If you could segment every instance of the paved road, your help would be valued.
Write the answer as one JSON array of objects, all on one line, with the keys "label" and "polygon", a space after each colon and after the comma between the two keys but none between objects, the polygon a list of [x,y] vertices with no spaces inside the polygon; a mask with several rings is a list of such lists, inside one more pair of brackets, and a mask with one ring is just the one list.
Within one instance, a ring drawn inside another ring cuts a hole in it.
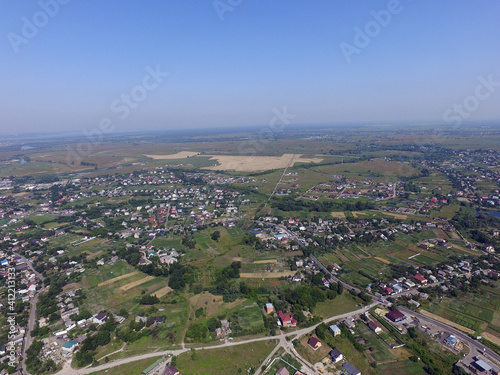
[{"label": "paved road", "polygon": [[[468,343],[470,350],[469,354],[461,361],[467,362],[472,361],[472,357],[473,357],[479,354],[483,355],[483,350],[486,347],[478,341],[472,338],[458,330],[445,324],[403,307],[398,307],[399,310],[408,316],[412,315],[419,319],[419,321],[434,325],[442,330],[454,335],[462,341]],[[500,356],[491,350],[486,348],[486,356],[500,364]]]},{"label": "paved road", "polygon": [[[21,367],[23,374],[29,374],[26,367],[26,352],[30,346],[32,342],[31,332],[34,328],[36,317],[36,307],[40,293],[40,291],[38,291],[30,302],[30,312],[27,329],[25,334],[23,348]],[[14,255],[22,258],[31,270],[42,283],[44,281],[44,277],[34,269],[30,261],[16,252]]]},{"label": "paved road", "polygon": [[[273,340],[286,340],[286,337],[291,336],[296,336],[298,337],[307,334],[315,329],[319,324],[328,322],[334,320],[340,320],[352,315],[360,314],[365,312],[375,304],[373,304],[357,310],[342,314],[326,318],[313,326],[289,332],[276,336],[269,336],[239,341],[228,341],[223,344],[196,348],[196,350],[206,350],[217,349],[234,346],[257,342]],[[170,355],[175,356],[190,351],[190,348],[184,348],[184,349],[160,351],[125,358],[110,362],[106,364],[95,367],[91,367],[78,370],[73,369],[67,364],[57,375],[82,375],[110,368],[131,362],[139,360],[161,356]]]}]

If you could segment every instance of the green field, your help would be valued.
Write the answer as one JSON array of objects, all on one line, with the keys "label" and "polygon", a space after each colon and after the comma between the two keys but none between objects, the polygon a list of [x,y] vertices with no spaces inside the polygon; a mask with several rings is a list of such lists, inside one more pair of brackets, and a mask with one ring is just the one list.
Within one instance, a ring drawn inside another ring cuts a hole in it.
[{"label": "green field", "polygon": [[[359,324],[356,329],[356,330],[363,338],[366,342],[364,348],[367,354],[377,363],[381,362],[381,363],[397,359],[396,357],[391,351],[388,345],[383,341],[381,337],[370,330],[369,327],[364,324]],[[380,328],[384,329],[383,327]]]},{"label": "green field", "polygon": [[215,374],[222,375],[232,375],[240,373],[249,373],[248,369],[253,368],[252,374],[262,363],[275,346],[274,341],[262,341],[259,342],[234,346],[222,349],[197,350],[195,356],[190,352],[181,354],[177,358],[176,366],[182,373],[192,375],[211,375]]},{"label": "green field", "polygon": [[314,310],[314,314],[322,317],[326,318],[342,314],[351,311],[358,309],[361,301],[358,297],[353,297],[350,293],[343,293],[342,295],[338,295],[335,299],[323,302],[319,302]]},{"label": "green field", "polygon": [[154,362],[163,357],[155,357],[146,359],[132,362],[127,364],[118,366],[112,368],[91,373],[91,375],[138,375],[149,366],[153,364]]}]

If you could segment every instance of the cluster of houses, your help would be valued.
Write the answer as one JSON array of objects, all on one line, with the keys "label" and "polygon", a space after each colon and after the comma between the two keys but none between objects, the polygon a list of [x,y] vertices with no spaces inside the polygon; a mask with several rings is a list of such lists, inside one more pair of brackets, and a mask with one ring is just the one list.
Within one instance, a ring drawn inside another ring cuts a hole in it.
[{"label": "cluster of houses", "polygon": [[362,197],[368,198],[377,201],[384,199],[394,198],[404,193],[404,182],[378,182],[368,178],[360,181],[347,179],[342,175],[332,175],[333,182],[321,182],[312,187],[303,194],[303,198],[314,200],[321,198],[340,199],[356,199]]}]

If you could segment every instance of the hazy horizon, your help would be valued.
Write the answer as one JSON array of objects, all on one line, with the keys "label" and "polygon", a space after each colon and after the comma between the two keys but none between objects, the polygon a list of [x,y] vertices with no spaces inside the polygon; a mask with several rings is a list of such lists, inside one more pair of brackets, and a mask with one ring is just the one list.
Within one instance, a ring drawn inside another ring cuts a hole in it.
[{"label": "hazy horizon", "polygon": [[76,133],[104,128],[107,132],[185,129],[265,126],[272,122],[277,110],[288,113],[293,124],[399,123],[410,124],[425,122],[456,125],[469,121],[496,121],[500,119],[500,51],[493,47],[500,44],[500,27],[496,19],[500,4],[492,0],[474,3],[446,1],[438,2],[401,0],[377,1],[371,3],[278,1],[271,3],[243,1],[186,2],[160,1],[141,3],[53,0],[27,3],[5,2],[0,5],[4,20],[0,27],[3,34],[0,50],[5,59],[0,67],[0,82],[7,92],[0,106],[1,115],[0,134],[15,134],[55,132]]}]

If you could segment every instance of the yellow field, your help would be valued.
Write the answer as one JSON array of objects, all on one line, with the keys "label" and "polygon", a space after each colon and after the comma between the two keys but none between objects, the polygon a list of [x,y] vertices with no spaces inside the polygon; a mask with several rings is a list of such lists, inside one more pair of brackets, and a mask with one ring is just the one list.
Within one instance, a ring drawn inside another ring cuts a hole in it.
[{"label": "yellow field", "polygon": [[429,312],[425,310],[422,309],[418,312],[420,313],[435,320],[453,327],[466,333],[470,334],[474,334],[475,331],[466,327],[460,325],[456,323]]},{"label": "yellow field", "polygon": [[387,260],[380,257],[375,257],[373,258],[379,261],[388,265],[392,264],[391,262]]},{"label": "yellow field", "polygon": [[[381,212],[384,216],[385,215],[391,216],[397,219],[404,220],[406,220],[408,216],[404,214],[402,214],[392,213],[383,211]],[[373,210],[371,211],[378,212],[374,210]]]},{"label": "yellow field", "polygon": [[121,287],[120,286],[120,291],[127,291],[137,286],[147,282],[154,279],[156,277],[150,276],[148,276],[134,282],[129,283]]},{"label": "yellow field", "polygon": [[172,288],[168,287],[170,286],[165,286],[165,287],[155,292],[151,293],[151,296],[155,296],[159,298],[163,297],[171,291],[172,291]]},{"label": "yellow field", "polygon": [[271,259],[273,260],[262,260],[252,262],[255,264],[264,264],[273,263],[277,263],[277,260],[275,259]]},{"label": "yellow field", "polygon": [[105,286],[115,282],[132,276],[138,273],[138,271],[135,271],[124,275],[113,278],[103,282],[99,283],[98,286],[99,287]]},{"label": "yellow field", "polygon": [[340,219],[345,219],[345,215],[344,212],[333,212],[331,213],[332,217]]},{"label": "yellow field", "polygon": [[482,331],[481,336],[497,345],[500,345],[500,338],[487,332]]},{"label": "yellow field", "polygon": [[175,154],[161,155],[143,155],[150,158],[151,158],[155,160],[161,160],[178,159],[182,159],[195,156],[201,154],[198,152],[183,151]]},{"label": "yellow field", "polygon": [[302,154],[284,154],[280,157],[276,156],[258,156],[224,155],[203,155],[206,156],[210,156],[212,160],[216,160],[220,164],[210,167],[206,167],[203,169],[218,170],[223,170],[246,171],[251,172],[285,168],[290,165],[291,166],[297,162],[308,163],[314,162],[315,163],[319,163],[324,159],[314,158],[302,158]]},{"label": "yellow field", "polygon": [[362,212],[354,211],[352,212],[351,212],[354,218],[358,218],[358,216],[363,215],[365,216],[369,214]]},{"label": "yellow field", "polygon": [[295,275],[296,271],[285,271],[281,272],[267,272],[247,273],[240,273],[240,277],[243,278],[272,278],[289,277]]}]

